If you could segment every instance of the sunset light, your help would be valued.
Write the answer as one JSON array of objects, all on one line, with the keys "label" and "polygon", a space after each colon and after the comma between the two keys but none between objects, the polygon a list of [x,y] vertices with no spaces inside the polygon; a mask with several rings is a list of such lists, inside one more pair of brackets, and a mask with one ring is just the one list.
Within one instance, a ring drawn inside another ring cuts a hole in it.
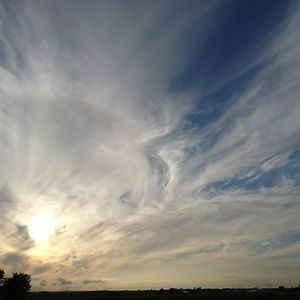
[{"label": "sunset light", "polygon": [[[179,288],[183,298],[188,295],[187,286],[195,293],[208,288],[259,288],[298,287],[300,292],[300,0],[38,0],[0,0],[0,268],[6,272],[0,280],[0,296],[2,300],[1,286],[12,273],[24,272],[31,275],[32,291],[60,292],[69,291],[158,291],[156,300],[170,298],[160,290]],[[49,294],[30,294],[27,299],[42,300]],[[86,299],[80,295],[71,299]]]},{"label": "sunset light", "polygon": [[55,228],[55,223],[53,218],[50,214],[44,213],[40,213],[30,220],[28,226],[30,238],[31,237],[35,242],[39,243],[43,243],[48,241]]}]

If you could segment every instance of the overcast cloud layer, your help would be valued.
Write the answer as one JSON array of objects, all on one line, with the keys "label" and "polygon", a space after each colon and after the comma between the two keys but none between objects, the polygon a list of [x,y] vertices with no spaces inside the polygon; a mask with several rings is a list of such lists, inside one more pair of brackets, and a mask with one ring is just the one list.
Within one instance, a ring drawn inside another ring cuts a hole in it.
[{"label": "overcast cloud layer", "polygon": [[[175,286],[259,286],[298,285],[300,265],[300,102],[300,10],[298,1],[283,1],[262,11],[249,1],[227,1],[1,1],[0,9],[0,264],[7,272],[22,271],[32,274],[34,289],[156,288]],[[28,225],[34,216],[45,212],[55,217],[55,230],[46,245],[38,245],[30,235]],[[254,29],[249,7],[261,16]],[[245,19],[233,25],[237,12]]]}]

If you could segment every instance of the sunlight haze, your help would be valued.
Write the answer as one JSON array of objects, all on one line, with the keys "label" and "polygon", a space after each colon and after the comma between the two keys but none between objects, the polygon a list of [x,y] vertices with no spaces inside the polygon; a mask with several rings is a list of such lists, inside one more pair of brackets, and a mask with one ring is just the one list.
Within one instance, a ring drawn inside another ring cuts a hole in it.
[{"label": "sunlight haze", "polygon": [[300,272],[300,2],[296,0],[197,0],[133,0],[115,1],[1,0],[0,6],[0,266],[6,273],[25,272],[32,275],[33,290],[62,290],[135,289],[181,287],[210,287],[299,286]]}]

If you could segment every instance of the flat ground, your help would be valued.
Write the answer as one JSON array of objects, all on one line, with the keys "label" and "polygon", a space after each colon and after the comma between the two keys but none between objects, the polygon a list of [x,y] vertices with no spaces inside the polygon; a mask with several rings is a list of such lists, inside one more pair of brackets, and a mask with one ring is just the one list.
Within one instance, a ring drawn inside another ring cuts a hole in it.
[{"label": "flat ground", "polygon": [[222,289],[224,290],[203,289],[199,291],[175,291],[171,292],[167,291],[127,291],[113,292],[109,291],[87,292],[52,292],[32,293],[26,298],[29,300],[89,300],[97,299],[102,300],[167,300],[177,300],[210,299],[208,300],[219,299],[272,299],[276,300],[283,299],[295,299],[300,300],[300,288],[296,289],[285,289],[281,290],[277,289],[267,289],[256,292],[250,292],[246,290],[231,290]]}]

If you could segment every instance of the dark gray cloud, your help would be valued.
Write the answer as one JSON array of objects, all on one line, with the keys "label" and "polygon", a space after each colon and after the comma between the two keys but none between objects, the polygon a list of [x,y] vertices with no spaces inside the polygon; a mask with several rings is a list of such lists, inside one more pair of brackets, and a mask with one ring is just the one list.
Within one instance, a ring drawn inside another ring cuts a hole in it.
[{"label": "dark gray cloud", "polygon": [[29,260],[28,256],[23,255],[19,253],[13,252],[11,252],[4,255],[3,256],[1,260],[2,265],[6,266],[11,270],[15,272],[24,272],[28,269],[29,265]]},{"label": "dark gray cloud", "polygon": [[16,248],[17,249],[18,249],[21,251],[27,250],[33,247],[34,246],[34,242],[31,238],[29,234],[28,227],[27,225],[21,225],[17,224],[16,226],[16,230],[11,237]]},{"label": "dark gray cloud", "polygon": [[[0,186],[0,203],[1,213],[4,218],[6,214],[6,213],[10,211],[15,203],[15,199],[16,200],[11,190],[8,185],[2,185],[4,186]],[[3,218],[2,219],[3,221]]]},{"label": "dark gray cloud", "polygon": [[179,253],[172,259],[182,259],[195,256],[198,255],[206,254],[217,253],[221,251],[225,248],[225,244],[221,243],[223,244],[211,245],[198,249],[193,249],[189,251]]},{"label": "dark gray cloud", "polygon": [[10,246],[14,251],[23,252],[31,248],[35,245],[29,234],[28,227],[27,225],[26,225],[15,223],[13,219],[11,220],[7,220],[7,222],[1,226],[2,236],[5,238],[6,244]]},{"label": "dark gray cloud", "polygon": [[42,287],[46,287],[47,285],[47,281],[45,280],[43,280],[38,284]]},{"label": "dark gray cloud", "polygon": [[85,280],[81,282],[81,283],[85,285],[92,284],[104,284],[106,283],[102,280],[98,279],[99,280]]},{"label": "dark gray cloud", "polygon": [[91,267],[97,261],[101,255],[101,251],[94,251],[96,252],[92,252],[87,255],[83,255],[82,257],[77,257],[72,260],[72,265],[77,269],[87,269]]},{"label": "dark gray cloud", "polygon": [[39,265],[33,269],[32,274],[39,274],[44,273],[50,270],[51,270],[51,265],[44,265],[41,262],[39,263],[43,265],[40,265]]},{"label": "dark gray cloud", "polygon": [[58,278],[57,281],[62,285],[69,285],[73,284],[73,281],[62,278]]}]

